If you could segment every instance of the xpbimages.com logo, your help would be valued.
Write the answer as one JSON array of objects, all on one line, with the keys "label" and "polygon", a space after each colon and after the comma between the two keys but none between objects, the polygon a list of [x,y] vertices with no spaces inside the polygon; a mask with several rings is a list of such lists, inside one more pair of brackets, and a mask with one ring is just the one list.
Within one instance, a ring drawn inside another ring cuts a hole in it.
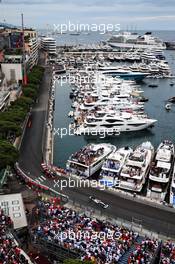
[{"label": "xpbimages.com logo", "polygon": [[59,232],[58,234],[56,234],[54,238],[59,241],[63,242],[67,240],[74,241],[88,241],[86,240],[95,241],[93,242],[97,241],[97,239],[101,241],[101,242],[105,242],[107,240],[114,240],[117,235],[115,231],[111,230],[109,230],[106,232],[101,231],[99,232],[93,231],[95,230],[89,231],[87,230],[82,232],[81,230],[75,232],[74,230],[69,229],[63,232]]},{"label": "xpbimages.com logo", "polygon": [[66,136],[81,136],[79,135],[86,136],[97,136],[102,139],[103,139],[107,136],[118,136],[120,135],[120,131],[117,129],[113,128],[97,127],[96,129],[92,130],[91,129],[86,127],[82,128],[72,128],[72,125],[67,126],[69,127],[55,128],[53,130],[53,135],[54,137],[57,136],[61,138],[61,139]]},{"label": "xpbimages.com logo", "polygon": [[[113,187],[114,183],[111,181],[107,181],[99,180],[101,181],[93,180],[94,179],[90,180],[84,178],[76,179],[69,177],[65,179],[54,180],[56,179],[53,180],[54,184],[54,188],[57,188],[61,190],[62,191],[64,191],[64,189],[71,188],[86,188],[84,189],[91,188],[98,189],[102,191],[112,189],[113,191]],[[72,174],[72,176],[76,176],[74,175]]]},{"label": "xpbimages.com logo", "polygon": [[116,32],[120,31],[120,24],[103,24],[105,23],[97,24],[91,24],[85,23],[87,24],[79,23],[73,23],[70,21],[68,21],[68,23],[57,24],[53,24],[54,29],[54,33],[55,32],[62,34],[66,33],[67,32],[99,32],[100,34],[104,34],[108,32]]}]

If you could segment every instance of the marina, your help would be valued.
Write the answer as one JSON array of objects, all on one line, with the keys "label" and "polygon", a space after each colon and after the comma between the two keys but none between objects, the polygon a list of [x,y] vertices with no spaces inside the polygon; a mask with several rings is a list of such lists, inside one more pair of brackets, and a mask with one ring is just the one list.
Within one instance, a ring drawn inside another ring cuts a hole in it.
[{"label": "marina", "polygon": [[[55,177],[59,173],[83,179],[95,179],[99,184],[126,192],[135,193],[160,203],[165,202],[173,206],[174,197],[173,194],[174,190],[173,181],[174,155],[174,144],[167,140],[173,140],[173,134],[169,137],[165,137],[163,132],[167,127],[161,126],[161,121],[166,122],[163,117],[167,119],[172,117],[173,113],[173,100],[174,96],[173,85],[174,58],[171,51],[158,52],[159,58],[155,58],[144,50],[140,54],[145,56],[146,53],[148,58],[142,58],[143,67],[142,72],[136,71],[136,61],[126,65],[121,62],[110,62],[116,58],[112,52],[108,52],[106,59],[103,53],[98,53],[93,56],[93,52],[87,55],[86,53],[82,57],[77,56],[76,52],[71,54],[71,57],[65,52],[62,57],[58,56],[53,64],[53,86],[54,92],[52,95],[55,109],[53,126],[56,131],[65,129],[64,135],[60,138],[58,134],[54,134],[54,168],[44,168],[48,175]],[[170,143],[171,148],[169,164],[163,161],[164,155],[157,163],[157,156],[160,148],[169,146]],[[163,177],[168,178],[166,186],[157,187]],[[156,176],[152,176],[152,172],[157,170],[160,171],[160,177]],[[154,70],[154,59],[161,66]],[[154,158],[156,161],[156,169],[153,169]],[[152,72],[147,72],[149,64]],[[172,121],[166,124],[172,126]],[[137,77],[143,74],[142,78]],[[159,105],[156,104],[159,98]],[[48,59],[48,64],[52,63]],[[160,144],[156,152],[157,145]],[[152,181],[157,181],[156,185]]]},{"label": "marina", "polygon": [[[120,147],[128,145],[128,141],[133,146],[144,141],[146,139],[151,141],[154,145],[158,145],[163,138],[168,138],[173,141],[173,136],[171,132],[170,132],[174,125],[171,121],[173,118],[174,112],[173,105],[171,111],[166,112],[164,107],[166,101],[170,98],[174,96],[174,91],[173,86],[170,85],[172,81],[168,79],[156,79],[156,80],[148,78],[144,80],[140,87],[144,92],[144,97],[149,99],[149,101],[145,103],[145,112],[151,117],[158,120],[153,128],[149,131],[141,131],[138,133],[133,133],[129,135],[121,133],[120,138],[117,137],[108,139],[104,139],[103,141],[110,141],[111,144],[115,143]],[[69,113],[73,114],[71,107],[71,100],[69,97],[72,92],[72,86],[69,82],[65,82],[60,86],[57,82],[56,87],[56,106],[54,122],[54,128],[68,127],[70,123],[70,119],[68,116]],[[84,146],[89,142],[94,141],[94,138],[89,139],[89,138],[83,136],[75,137],[77,136],[72,137],[67,135],[60,140],[58,137],[55,137],[54,158],[55,164],[64,167],[69,156],[78,149],[78,146]],[[172,71],[172,74],[175,70],[174,61],[174,56],[173,51],[165,50],[166,60],[167,60]],[[150,84],[153,84],[157,87],[149,87]],[[99,137],[95,141],[102,141]],[[64,151],[66,146],[67,153]]]},{"label": "marina", "polygon": [[87,2],[75,0],[61,2],[48,0],[46,1],[17,1],[16,6],[9,1],[0,1],[2,17],[0,21],[0,94],[7,93],[0,108],[0,264],[84,264],[175,264],[175,117],[175,30],[174,1],[117,1],[109,0],[108,2],[91,0]]}]

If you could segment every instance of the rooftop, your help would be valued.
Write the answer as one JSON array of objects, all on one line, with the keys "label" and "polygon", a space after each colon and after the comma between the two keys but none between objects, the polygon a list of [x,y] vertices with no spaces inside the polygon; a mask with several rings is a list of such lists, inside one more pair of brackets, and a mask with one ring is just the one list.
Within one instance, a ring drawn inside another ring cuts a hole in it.
[{"label": "rooftop", "polygon": [[24,207],[22,197],[20,193],[18,193],[16,194],[0,195],[0,206],[3,210],[6,215],[10,216],[14,224],[14,229],[22,228],[23,227],[27,226],[27,222]]}]

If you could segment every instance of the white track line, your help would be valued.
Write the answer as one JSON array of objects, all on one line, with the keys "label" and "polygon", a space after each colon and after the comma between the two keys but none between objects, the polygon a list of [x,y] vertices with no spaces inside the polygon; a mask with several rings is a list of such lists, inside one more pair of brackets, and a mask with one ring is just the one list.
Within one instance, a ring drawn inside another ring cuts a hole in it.
[{"label": "white track line", "polygon": [[42,182],[45,181],[40,177],[37,178]]},{"label": "white track line", "polygon": [[37,178],[35,181],[40,184],[40,182]]},{"label": "white track line", "polygon": [[39,176],[44,180],[46,180],[46,179],[43,175]]}]

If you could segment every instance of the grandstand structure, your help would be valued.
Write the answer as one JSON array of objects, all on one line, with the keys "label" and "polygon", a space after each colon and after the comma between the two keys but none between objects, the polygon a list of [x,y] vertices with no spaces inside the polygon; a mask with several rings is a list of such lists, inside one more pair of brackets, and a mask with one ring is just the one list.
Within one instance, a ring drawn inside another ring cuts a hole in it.
[{"label": "grandstand structure", "polygon": [[13,222],[10,217],[5,214],[2,209],[1,207],[0,209],[0,255],[0,263],[7,264],[13,263],[20,264],[33,264],[32,262],[26,253],[20,248],[18,243],[14,237],[13,234]]},{"label": "grandstand structure", "polygon": [[[111,264],[117,263],[122,264],[148,263],[152,264],[156,263],[167,264],[175,264],[175,244],[171,241],[164,242],[156,238],[151,238],[140,234],[123,226],[114,225],[109,222],[102,221],[98,219],[89,217],[85,214],[80,214],[75,211],[51,202],[40,202],[38,207],[40,220],[37,226],[31,229],[31,237],[33,242],[37,248],[51,256],[62,263],[65,258],[78,258],[83,261],[88,260],[96,261],[97,263],[102,264],[108,263]],[[83,233],[89,230],[89,232],[94,231],[98,232],[111,229],[115,231],[115,236],[110,239],[103,240],[102,243],[99,239],[95,242],[90,239],[85,240],[84,237],[80,239],[76,237],[73,242],[72,237],[60,238],[61,230],[66,232],[70,229],[77,233],[77,229],[82,231]],[[137,219],[133,219],[133,227],[135,224],[141,227],[141,223]]]}]

